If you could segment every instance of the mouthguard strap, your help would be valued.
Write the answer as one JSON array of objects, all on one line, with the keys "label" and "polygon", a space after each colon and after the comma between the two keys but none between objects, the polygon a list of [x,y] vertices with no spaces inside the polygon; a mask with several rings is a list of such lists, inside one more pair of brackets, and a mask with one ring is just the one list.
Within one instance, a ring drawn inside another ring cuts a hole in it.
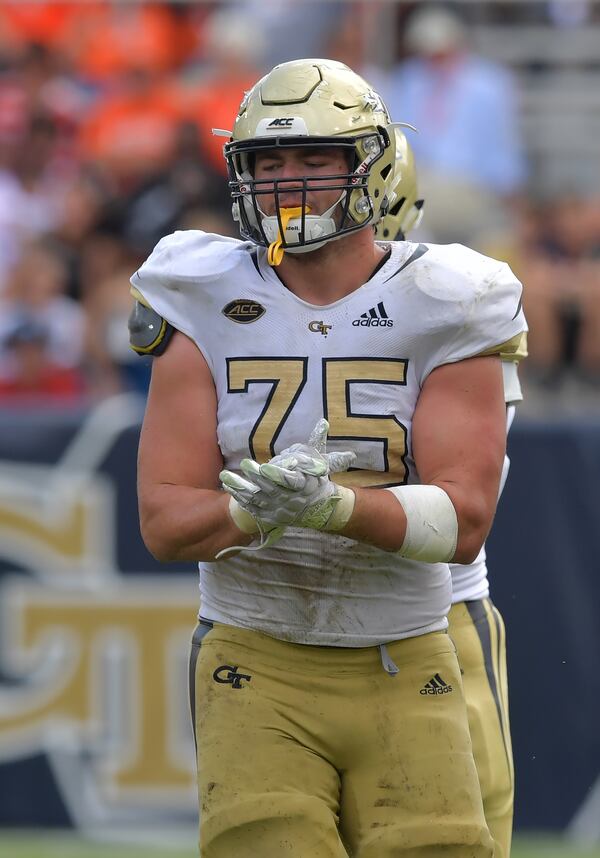
[{"label": "mouthguard strap", "polygon": [[[291,219],[298,217],[302,217],[303,213],[303,207],[297,206],[298,207],[280,208],[280,214],[282,230],[276,240],[272,242],[269,246],[267,254],[267,262],[273,267],[278,266],[283,259],[285,248],[282,247],[283,236]],[[310,213],[311,209],[306,205],[305,210],[306,214]]]}]

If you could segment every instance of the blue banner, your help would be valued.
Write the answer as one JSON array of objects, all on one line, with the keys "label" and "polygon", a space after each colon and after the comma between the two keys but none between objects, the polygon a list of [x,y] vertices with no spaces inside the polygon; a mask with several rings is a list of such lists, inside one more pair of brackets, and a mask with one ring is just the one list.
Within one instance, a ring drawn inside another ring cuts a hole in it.
[{"label": "blue banner", "polygon": [[[189,565],[160,566],[148,555],[139,535],[135,486],[136,450],[144,401],[129,395],[106,401],[90,414],[22,414],[3,412],[0,418],[0,795],[0,826],[75,826],[88,831],[100,826],[195,825],[197,815],[194,750],[187,705],[187,656],[198,604],[196,569]],[[488,545],[493,598],[505,617],[508,637],[509,683],[517,784],[515,827],[540,829],[593,828],[600,811],[593,806],[600,788],[600,678],[594,664],[600,648],[600,424],[569,423],[549,425],[516,421],[510,440],[511,470]]]}]

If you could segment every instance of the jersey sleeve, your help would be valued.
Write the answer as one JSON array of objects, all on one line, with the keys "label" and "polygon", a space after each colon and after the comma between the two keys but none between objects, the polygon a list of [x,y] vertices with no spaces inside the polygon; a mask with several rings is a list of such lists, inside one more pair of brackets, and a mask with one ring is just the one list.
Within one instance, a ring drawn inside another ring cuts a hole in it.
[{"label": "jersey sleeve", "polygon": [[[130,320],[131,346],[138,353],[141,335],[138,329],[136,339],[132,330],[132,318],[135,323],[134,328],[139,328],[139,323],[147,323],[148,309],[156,313],[157,337],[159,346],[163,343],[170,330],[174,329],[188,335],[204,353],[204,345],[198,335],[199,328],[198,319],[209,318],[216,307],[215,284],[241,261],[240,251],[244,253],[244,244],[238,240],[194,230],[176,232],[161,239],[148,258],[130,279],[132,295],[136,303]],[[153,353],[152,343],[143,341],[144,353]],[[146,331],[146,338],[150,340],[150,334]],[[159,335],[161,331],[166,332],[164,337]]]},{"label": "jersey sleeve", "polygon": [[481,355],[498,355],[504,361],[517,363],[525,354],[527,326],[522,307],[522,285],[507,265],[460,246],[448,246],[445,263],[429,273],[431,282],[435,282],[435,287],[428,285],[427,277],[422,277],[423,289],[428,291],[430,327],[426,354],[420,367],[421,383],[438,366]]}]

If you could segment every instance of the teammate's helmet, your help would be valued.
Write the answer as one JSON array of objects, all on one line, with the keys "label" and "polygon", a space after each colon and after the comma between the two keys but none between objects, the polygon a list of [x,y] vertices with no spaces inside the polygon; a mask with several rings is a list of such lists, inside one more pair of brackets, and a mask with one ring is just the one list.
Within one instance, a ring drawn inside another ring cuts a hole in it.
[{"label": "teammate's helmet", "polygon": [[[224,152],[228,166],[234,218],[239,221],[241,236],[261,245],[275,247],[293,252],[308,251],[379,220],[387,212],[390,186],[396,153],[390,137],[394,130],[387,110],[380,97],[362,78],[340,62],[321,59],[307,59],[280,64],[260,80],[245,96],[241,104],[230,142],[225,145]],[[340,198],[324,214],[308,214],[306,203],[308,186],[306,177],[281,180],[255,180],[253,170],[256,153],[266,148],[332,146],[345,148],[348,153],[348,173],[340,175],[310,178],[310,190],[340,190]],[[298,190],[302,193],[303,205],[293,209],[281,209],[278,195],[289,188],[289,181],[298,182]],[[261,208],[261,195],[275,194],[275,215],[269,218]],[[331,216],[339,205],[340,211],[337,217]]]},{"label": "teammate's helmet", "polygon": [[404,133],[398,128],[394,128],[396,158],[388,183],[389,208],[386,214],[377,223],[375,227],[376,238],[382,240],[389,239],[394,240],[404,238],[410,230],[416,228],[422,220],[424,200],[418,198],[417,178],[414,155]]}]

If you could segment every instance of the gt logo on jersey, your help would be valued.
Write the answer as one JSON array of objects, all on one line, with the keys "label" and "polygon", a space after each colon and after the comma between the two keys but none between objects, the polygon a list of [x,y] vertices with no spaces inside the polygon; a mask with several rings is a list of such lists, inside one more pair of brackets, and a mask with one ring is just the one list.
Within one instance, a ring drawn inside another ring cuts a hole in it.
[{"label": "gt logo on jersey", "polygon": [[308,325],[308,329],[312,332],[320,333],[326,337],[329,331],[332,327],[332,325],[327,325],[320,321],[311,321]]},{"label": "gt logo on jersey", "polygon": [[243,324],[248,324],[256,321],[263,316],[266,310],[261,304],[250,299],[239,298],[229,302],[222,310],[223,314],[232,321]]}]

